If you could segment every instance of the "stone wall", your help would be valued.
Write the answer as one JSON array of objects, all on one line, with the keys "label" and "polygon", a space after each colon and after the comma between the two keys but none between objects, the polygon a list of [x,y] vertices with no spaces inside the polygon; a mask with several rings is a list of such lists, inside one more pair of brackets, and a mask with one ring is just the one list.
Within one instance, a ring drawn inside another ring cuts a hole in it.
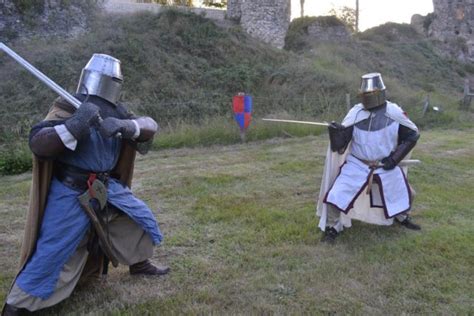
[{"label": "stone wall", "polygon": [[[106,12],[117,14],[130,14],[145,11],[157,13],[161,12],[163,10],[163,6],[155,3],[139,3],[129,0],[104,0],[103,7]],[[179,7],[183,10],[188,10],[197,14],[204,14],[207,18],[220,21],[224,20],[226,16],[225,10],[202,8],[191,8]]]},{"label": "stone wall", "polygon": [[473,32],[474,26],[474,0],[433,0],[435,17],[430,27],[430,35],[445,42],[451,47],[457,48],[457,58],[466,61],[474,61],[474,36]]},{"label": "stone wall", "polygon": [[73,37],[84,32],[89,22],[89,16],[95,7],[87,5],[85,1],[73,1],[67,6],[61,5],[61,0],[52,0],[44,1],[44,5],[37,2],[35,8],[25,14],[19,11],[13,0],[0,0],[0,41],[7,41],[21,39],[27,39],[34,36],[43,36],[45,37],[52,36]]},{"label": "stone wall", "polygon": [[243,29],[252,36],[262,41],[278,48],[284,47],[284,40],[290,23],[291,13],[291,0],[229,0],[228,3],[227,17],[239,21]]},{"label": "stone wall", "polygon": [[450,55],[462,61],[474,61],[474,36],[473,32],[474,26],[474,0],[433,0],[434,12],[431,16],[426,17],[422,17],[418,15],[412,17],[412,24],[420,31],[424,32],[430,37],[442,41],[445,45],[445,52]]},{"label": "stone wall", "polygon": [[[208,18],[220,21],[227,19],[239,23],[248,34],[264,42],[281,49],[284,45],[284,40],[290,23],[291,13],[291,0],[228,0],[227,7],[227,11],[223,10],[205,8],[194,8],[186,9],[198,14],[203,13]],[[161,12],[162,6],[151,3],[137,3],[132,0],[105,0],[103,5],[105,10],[110,13],[121,14],[127,14],[142,11]]]},{"label": "stone wall", "polygon": [[[103,7],[106,12],[116,14],[131,14],[139,12],[146,11],[157,13],[161,12],[164,7],[158,4],[154,3],[139,3],[129,0],[104,0]],[[208,18],[215,20],[224,20],[226,16],[226,11],[224,10],[205,8],[191,8],[179,7],[183,10],[188,10],[197,14],[204,14]]]},{"label": "stone wall", "polygon": [[317,21],[308,26],[308,36],[314,40],[320,41],[343,42],[349,41],[351,38],[351,34],[348,28],[344,25],[340,25],[328,26]]}]

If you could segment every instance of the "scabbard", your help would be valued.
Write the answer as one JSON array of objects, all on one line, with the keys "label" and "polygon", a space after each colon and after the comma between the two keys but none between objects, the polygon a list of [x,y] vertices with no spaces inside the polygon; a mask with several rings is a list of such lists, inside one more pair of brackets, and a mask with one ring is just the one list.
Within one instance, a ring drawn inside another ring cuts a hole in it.
[{"label": "scabbard", "polygon": [[114,267],[118,267],[118,261],[107,238],[102,225],[94,210],[91,205],[90,200],[91,202],[91,197],[89,191],[87,191],[79,197],[80,204],[85,212],[88,216],[91,221],[92,225],[96,232],[102,249],[105,255],[107,256]]}]

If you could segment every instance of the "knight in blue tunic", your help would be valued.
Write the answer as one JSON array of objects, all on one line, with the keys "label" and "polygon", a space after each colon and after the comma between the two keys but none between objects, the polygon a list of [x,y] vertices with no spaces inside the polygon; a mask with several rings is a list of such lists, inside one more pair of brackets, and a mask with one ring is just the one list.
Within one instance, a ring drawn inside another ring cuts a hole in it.
[{"label": "knight in blue tunic", "polygon": [[105,208],[96,210],[107,236],[107,242],[119,263],[128,265],[131,274],[161,275],[168,273],[169,268],[155,266],[149,259],[153,254],[153,246],[161,243],[163,237],[153,213],[144,202],[134,196],[129,187],[132,175],[135,150],[142,151],[151,141],[158,127],[151,117],[136,117],[117,101],[123,81],[119,60],[105,54],[94,54],[82,72],[76,96],[83,104],[76,110],[64,100],[59,100],[54,104],[45,120],[35,125],[30,132],[30,147],[34,155],[33,186],[44,186],[44,207],[39,197],[37,203],[39,207],[32,206],[30,197],[30,211],[38,224],[28,223],[33,231],[37,228],[37,232],[26,236],[25,244],[31,244],[22,259],[22,267],[11,288],[3,313],[14,315],[23,309],[34,311],[54,305],[68,297],[82,276],[95,272],[103,273],[107,260],[103,252],[104,245],[77,198],[89,189],[90,181],[101,181],[107,188],[107,203]]}]

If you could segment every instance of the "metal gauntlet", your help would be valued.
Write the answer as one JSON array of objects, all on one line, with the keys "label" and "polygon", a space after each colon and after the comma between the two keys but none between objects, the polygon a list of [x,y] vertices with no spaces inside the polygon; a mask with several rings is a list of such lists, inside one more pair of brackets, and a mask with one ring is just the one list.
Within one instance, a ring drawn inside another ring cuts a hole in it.
[{"label": "metal gauntlet", "polygon": [[140,142],[144,142],[152,139],[157,131],[158,131],[158,125],[152,118],[148,117],[140,117],[135,119],[140,129],[140,133],[136,140],[136,141]]},{"label": "metal gauntlet", "polygon": [[406,156],[415,146],[420,136],[420,134],[416,131],[400,125],[399,134],[399,144],[393,152],[388,156],[381,160],[383,164],[383,169],[388,170],[394,169],[398,164],[399,162],[403,160]]},{"label": "metal gauntlet", "polygon": [[333,121],[328,127],[330,142],[331,149],[334,153],[337,151],[340,155],[345,151],[347,146],[352,138],[353,128],[352,126],[348,127],[345,127],[339,123]]},{"label": "metal gauntlet", "polygon": [[398,146],[395,151],[391,154],[393,160],[398,164],[415,146],[416,145],[416,141],[406,141]]}]

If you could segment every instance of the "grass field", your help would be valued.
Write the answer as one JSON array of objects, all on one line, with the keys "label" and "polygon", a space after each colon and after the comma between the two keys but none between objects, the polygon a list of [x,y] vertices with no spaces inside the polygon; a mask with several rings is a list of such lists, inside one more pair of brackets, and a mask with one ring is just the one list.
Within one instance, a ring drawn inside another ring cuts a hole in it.
[{"label": "grass field", "polygon": [[[472,210],[474,203],[474,129],[424,131],[412,157],[424,162],[410,171],[409,178],[417,193],[414,205],[413,219],[424,228],[419,232],[409,231],[399,226],[381,227],[355,222],[352,228],[345,231],[333,246],[320,243],[321,233],[317,228],[315,206],[327,143],[327,135],[275,139],[236,145],[189,149],[169,149],[152,152],[138,160],[133,190],[154,209],[165,236],[165,242],[155,250],[155,261],[170,265],[172,272],[165,277],[155,278],[131,277],[123,265],[111,271],[107,282],[81,287],[67,300],[44,314],[90,313],[153,315],[159,313],[212,314],[397,314],[448,314],[468,315],[474,313],[474,216]],[[1,177],[0,202],[0,299],[4,299],[13,276],[22,233],[30,180],[28,174]]]}]

